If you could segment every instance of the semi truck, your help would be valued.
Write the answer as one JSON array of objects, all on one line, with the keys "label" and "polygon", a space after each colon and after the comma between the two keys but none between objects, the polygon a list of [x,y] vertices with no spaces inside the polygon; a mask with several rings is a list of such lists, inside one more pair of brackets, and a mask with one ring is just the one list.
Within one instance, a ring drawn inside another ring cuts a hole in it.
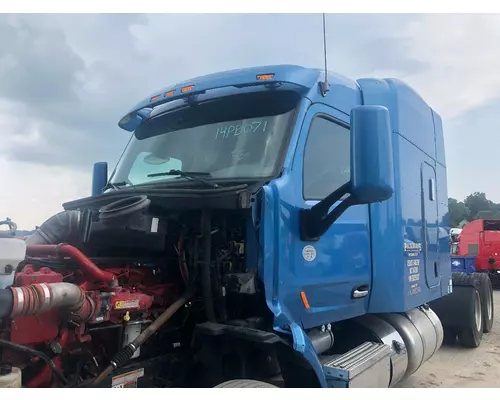
[{"label": "semi truck", "polygon": [[410,86],[396,79],[349,79],[331,72],[291,65],[271,65],[221,72],[192,79],[158,91],[137,104],[118,123],[131,138],[109,178],[107,162],[94,164],[91,196],[64,203],[64,210],[45,221],[22,245],[13,238],[4,238],[11,251],[2,255],[4,282],[0,290],[0,317],[1,381],[5,387],[243,387],[393,387],[417,371],[441,346],[445,336],[468,347],[478,347],[485,327],[482,297],[485,291],[475,274],[451,274],[445,151],[441,118]]},{"label": "semi truck", "polygon": [[484,272],[488,274],[493,281],[498,283],[500,270],[497,264],[497,259],[500,259],[500,220],[490,219],[477,219],[466,224],[459,235],[456,240],[457,246],[456,255],[466,257],[474,257],[474,265],[477,272]]}]

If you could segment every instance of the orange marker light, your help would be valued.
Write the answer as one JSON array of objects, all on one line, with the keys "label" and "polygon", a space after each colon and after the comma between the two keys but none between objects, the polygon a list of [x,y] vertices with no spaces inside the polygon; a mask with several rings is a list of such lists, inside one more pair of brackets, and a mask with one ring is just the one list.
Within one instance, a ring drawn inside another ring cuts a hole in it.
[{"label": "orange marker light", "polygon": [[160,95],[157,95],[153,97],[149,100],[152,102],[157,101],[160,97]]},{"label": "orange marker light", "polygon": [[192,90],[193,90],[194,86],[195,85],[191,85],[189,86],[184,87],[181,89],[181,93],[186,93]]},{"label": "orange marker light", "polygon": [[165,97],[170,97],[174,95],[175,91],[176,90],[172,90],[170,91],[165,93],[164,96]]},{"label": "orange marker light", "polygon": [[301,291],[303,292],[300,292],[300,294],[303,304],[306,309],[310,309],[310,306],[307,299],[305,292]]},{"label": "orange marker light", "polygon": [[274,78],[275,74],[261,74],[256,76],[256,79],[261,81],[268,80],[272,80]]}]

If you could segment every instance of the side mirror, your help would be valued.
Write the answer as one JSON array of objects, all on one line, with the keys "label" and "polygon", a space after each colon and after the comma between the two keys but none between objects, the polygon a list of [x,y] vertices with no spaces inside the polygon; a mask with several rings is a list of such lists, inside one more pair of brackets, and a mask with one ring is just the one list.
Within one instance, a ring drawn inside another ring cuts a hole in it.
[{"label": "side mirror", "polygon": [[[366,204],[383,201],[392,197],[394,190],[394,178],[392,136],[389,110],[381,106],[360,106],[353,109],[351,113],[351,155],[350,168],[351,180],[347,182],[311,208],[301,210],[300,221],[300,230],[301,240],[308,241],[317,241],[328,229],[349,207],[360,204]],[[334,208],[330,211],[331,207],[345,195],[350,195]]]},{"label": "side mirror", "polygon": [[388,109],[382,106],[373,106],[360,106],[353,109],[351,115],[351,183],[350,192],[357,204],[365,204],[384,201],[392,197],[394,190],[394,174],[392,140],[392,132],[389,113]]},{"label": "side mirror", "polygon": [[107,183],[108,177],[108,166],[107,162],[98,162],[93,165],[92,182],[92,196],[97,196],[102,194],[104,188]]}]

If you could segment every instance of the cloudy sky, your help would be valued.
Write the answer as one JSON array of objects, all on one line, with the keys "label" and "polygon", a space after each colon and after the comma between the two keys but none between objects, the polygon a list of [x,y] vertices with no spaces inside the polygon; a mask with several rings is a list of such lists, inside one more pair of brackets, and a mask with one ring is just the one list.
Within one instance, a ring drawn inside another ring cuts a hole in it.
[{"label": "cloudy sky", "polygon": [[[2,188],[0,200],[0,219],[9,215],[21,228],[30,229],[61,209],[61,203],[90,194],[91,168],[95,161],[107,160],[113,168],[128,139],[128,134],[117,127],[117,122],[135,103],[159,88],[192,77],[221,70],[259,65],[289,63],[315,67],[323,66],[321,15],[244,15],[143,15],[123,14],[59,15],[0,15],[0,165]],[[485,191],[492,200],[500,202],[500,187],[497,183],[497,151],[500,147],[500,15],[355,15],[327,15],[329,69],[351,77],[396,77],[407,81],[443,116],[447,150],[449,195],[461,199],[472,191]]]}]

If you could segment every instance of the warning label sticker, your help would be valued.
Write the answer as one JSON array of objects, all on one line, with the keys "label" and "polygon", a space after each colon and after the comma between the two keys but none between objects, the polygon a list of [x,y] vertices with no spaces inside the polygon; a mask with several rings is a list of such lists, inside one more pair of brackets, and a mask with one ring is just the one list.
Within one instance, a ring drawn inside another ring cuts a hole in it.
[{"label": "warning label sticker", "polygon": [[116,301],[114,308],[117,309],[134,309],[139,308],[139,300],[137,299],[133,300],[126,300]]},{"label": "warning label sticker", "polygon": [[116,376],[112,378],[112,385],[111,383],[112,388],[137,388],[137,381],[139,378],[144,376],[144,369],[143,368],[132,371]]}]

